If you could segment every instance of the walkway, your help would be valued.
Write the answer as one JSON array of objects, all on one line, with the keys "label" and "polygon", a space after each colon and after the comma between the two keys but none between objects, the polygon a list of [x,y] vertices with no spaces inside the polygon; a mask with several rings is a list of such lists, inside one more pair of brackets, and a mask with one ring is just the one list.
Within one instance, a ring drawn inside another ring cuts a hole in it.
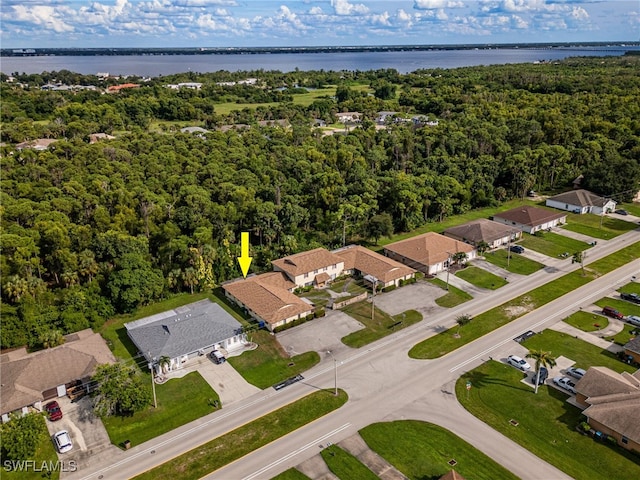
[{"label": "walkway", "polygon": [[[591,332],[586,332],[570,325],[563,321],[559,321],[552,325],[548,326],[550,329],[570,335],[609,351],[613,353],[616,353],[623,350],[623,347],[600,337],[603,336],[603,331]],[[621,328],[617,331],[613,331],[613,334],[617,333],[623,329]],[[605,333],[608,329],[604,329]],[[610,332],[605,335],[610,335]]]},{"label": "walkway", "polygon": [[606,242],[606,240],[600,239],[595,239],[587,235],[576,232],[563,228],[557,228],[552,230],[553,232],[570,238],[588,243],[595,241],[600,242]]}]

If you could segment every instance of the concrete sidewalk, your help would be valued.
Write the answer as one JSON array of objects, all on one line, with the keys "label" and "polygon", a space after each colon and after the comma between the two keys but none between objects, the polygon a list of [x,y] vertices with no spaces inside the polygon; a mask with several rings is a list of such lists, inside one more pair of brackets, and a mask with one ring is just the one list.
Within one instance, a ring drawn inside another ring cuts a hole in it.
[{"label": "concrete sidewalk", "polygon": [[594,238],[587,235],[576,232],[562,228],[553,229],[553,233],[556,233],[564,236],[570,238],[588,243],[590,243],[594,241],[606,243],[607,240],[599,239]]}]

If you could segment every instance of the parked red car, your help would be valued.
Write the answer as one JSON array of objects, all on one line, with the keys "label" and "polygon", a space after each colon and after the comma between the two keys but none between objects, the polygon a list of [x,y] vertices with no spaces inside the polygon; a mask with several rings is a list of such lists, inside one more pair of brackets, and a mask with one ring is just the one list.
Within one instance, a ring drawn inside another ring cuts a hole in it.
[{"label": "parked red car", "polygon": [[60,420],[63,416],[61,409],[57,401],[53,401],[46,404],[45,409],[48,415],[49,420],[54,421]]}]

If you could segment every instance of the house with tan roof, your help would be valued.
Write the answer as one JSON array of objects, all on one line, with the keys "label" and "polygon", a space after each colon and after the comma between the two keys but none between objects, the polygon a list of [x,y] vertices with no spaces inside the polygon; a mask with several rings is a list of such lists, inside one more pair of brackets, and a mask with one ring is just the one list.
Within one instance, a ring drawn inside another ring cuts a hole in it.
[{"label": "house with tan roof", "polygon": [[636,336],[624,345],[624,352],[627,357],[628,361],[633,361],[640,364],[640,336]]},{"label": "house with tan roof", "polygon": [[501,246],[517,240],[521,237],[522,231],[518,228],[486,219],[477,219],[457,226],[446,229],[443,233],[447,237],[467,243],[476,247],[484,241],[490,249],[497,248]]},{"label": "house with tan roof", "polygon": [[48,149],[51,145],[57,141],[56,139],[42,138],[39,139],[17,143],[16,150],[31,149],[38,151],[43,151]]},{"label": "house with tan roof", "polygon": [[344,262],[342,258],[334,254],[323,248],[317,248],[312,250],[303,252],[272,261],[274,270],[284,272],[297,287],[302,287],[315,285],[322,286],[328,281],[333,280],[342,274],[344,269]]},{"label": "house with tan roof", "polygon": [[258,275],[225,284],[222,287],[225,292],[226,297],[247,311],[248,314],[259,322],[264,322],[265,326],[271,331],[278,327],[313,314],[314,307],[292,293],[296,286],[287,276],[284,272],[271,272],[264,274]]},{"label": "house with tan roof", "polygon": [[394,285],[399,286],[401,280],[409,280],[415,276],[416,271],[392,259],[379,254],[356,244],[332,251],[338,256],[342,258],[344,262],[344,274],[358,275],[376,282],[379,287],[383,288]]},{"label": "house with tan roof", "polygon": [[576,403],[584,408],[583,413],[592,428],[616,439],[618,445],[626,449],[640,452],[640,423],[638,413],[640,409],[640,369],[632,374],[627,372],[618,373],[606,367],[591,367],[576,385]]},{"label": "house with tan roof", "polygon": [[598,214],[607,213],[614,211],[616,207],[616,202],[612,199],[601,196],[584,189],[578,189],[562,193],[546,199],[546,206],[575,213],[583,214],[588,213]]},{"label": "house with tan roof", "polygon": [[463,252],[467,254],[467,259],[472,261],[476,256],[476,251],[474,247],[464,242],[447,237],[443,235],[432,232],[428,232],[411,238],[390,244],[384,247],[384,252],[386,256],[423,273],[430,275],[436,274],[447,269],[452,260],[452,258],[456,253]]},{"label": "house with tan roof", "polygon": [[537,231],[544,230],[555,227],[566,222],[566,214],[556,213],[547,209],[530,206],[521,206],[507,211],[495,214],[493,218],[493,221],[517,228],[527,233],[532,234]]},{"label": "house with tan roof", "polygon": [[52,348],[28,354],[25,347],[0,355],[2,382],[0,389],[0,412],[3,422],[8,421],[10,412],[19,411],[27,413],[33,408],[42,412],[43,402],[66,395],[68,387],[75,385],[78,380],[86,384],[99,364],[115,363],[115,358],[102,337],[90,329],[87,329],[65,336],[65,344]]}]

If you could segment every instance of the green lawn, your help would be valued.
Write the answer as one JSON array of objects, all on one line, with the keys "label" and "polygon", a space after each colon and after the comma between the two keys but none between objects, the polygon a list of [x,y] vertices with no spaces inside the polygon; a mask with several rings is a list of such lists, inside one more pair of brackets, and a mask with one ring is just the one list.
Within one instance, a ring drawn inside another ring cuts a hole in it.
[{"label": "green lawn", "polygon": [[441,222],[429,222],[410,232],[405,232],[394,235],[392,237],[380,239],[379,243],[372,248],[375,250],[381,250],[383,246],[398,241],[428,232],[443,232],[445,229],[463,224],[469,221],[481,218],[488,218],[497,213],[505,211],[516,207],[525,205],[536,206],[536,202],[526,199],[525,200],[515,199],[504,203],[496,207],[490,207],[479,209],[471,210],[462,214],[446,218]]},{"label": "green lawn", "polygon": [[[591,480],[618,478],[640,478],[640,457],[629,453],[622,449],[598,442],[575,431],[583,418],[579,409],[567,403],[567,394],[543,384],[536,395],[531,387],[522,383],[522,373],[507,365],[496,361],[490,361],[460,377],[456,384],[456,394],[463,406],[481,420],[533,453],[576,479]],[[467,381],[471,381],[472,387],[468,393],[465,386]],[[554,351],[554,353],[569,356],[565,351]],[[509,423],[512,419],[518,422],[517,427]]]},{"label": "green lawn", "polygon": [[[373,450],[412,480],[421,480],[436,479],[453,469],[458,473],[468,479],[489,480],[518,478],[493,460],[454,434],[443,428],[430,423],[413,420],[401,420],[397,421],[373,424],[361,429],[360,434],[369,446]],[[448,464],[452,460],[457,461],[455,468]],[[359,477],[339,477],[344,479]]]},{"label": "green lawn", "polygon": [[[240,356],[228,358],[228,362],[241,374],[246,381],[259,388],[264,389],[309,369],[319,362],[320,358],[317,352],[307,352],[290,357],[284,351],[274,336],[264,330],[259,330],[251,334],[251,340],[259,345],[255,350],[245,352]],[[322,317],[314,321],[323,321]]]},{"label": "green lawn", "polygon": [[626,371],[631,372],[636,371],[633,367],[622,362],[612,353],[587,342],[577,339],[573,336],[552,330],[548,329],[540,333],[529,338],[521,344],[530,350],[540,350],[549,351],[555,357],[562,355],[575,361],[578,367],[586,369],[592,366],[604,366],[618,372]]},{"label": "green lawn", "polygon": [[562,320],[566,323],[586,332],[590,332],[603,329],[607,327],[609,322],[606,317],[583,311],[579,311]]},{"label": "green lawn", "polygon": [[636,282],[631,282],[618,289],[618,292],[623,293],[633,293],[640,294],[640,283]]},{"label": "green lawn", "polygon": [[348,278],[346,279],[332,283],[330,287],[331,290],[337,293],[341,293],[345,292],[349,293],[353,295],[357,295],[372,290],[365,288],[361,283],[363,282],[352,278]]},{"label": "green lawn", "polygon": [[428,279],[429,282],[442,288],[446,293],[442,296],[436,299],[435,303],[439,306],[446,308],[452,308],[474,298],[471,295],[449,284],[449,291],[446,290],[446,283],[438,278]]},{"label": "green lawn", "polygon": [[364,301],[349,305],[341,310],[365,325],[365,328],[351,333],[340,340],[345,344],[353,348],[358,348],[373,342],[388,335],[418,322],[422,320],[422,315],[418,312],[414,310],[408,310],[398,315],[392,316],[374,306],[374,318],[371,317],[371,303]]},{"label": "green lawn", "polygon": [[609,297],[605,297],[593,303],[599,307],[610,306],[614,308],[620,312],[625,316],[632,315],[640,316],[640,305],[634,303],[619,299]]},{"label": "green lawn", "polygon": [[461,332],[460,336],[455,335],[457,331],[457,325],[415,345],[409,352],[410,357],[420,359],[432,359],[446,354],[504,325],[509,322],[582,286],[599,276],[609,272],[640,257],[640,242],[631,245],[589,265],[585,277],[580,270],[565,275],[485,312],[475,317]]},{"label": "green lawn", "polygon": [[502,249],[493,250],[484,254],[485,260],[510,272],[523,275],[529,275],[545,267],[543,264],[514,253],[512,251],[509,256],[506,248],[500,248]]},{"label": "green lawn", "polygon": [[458,271],[455,275],[472,284],[480,288],[495,290],[509,283],[503,278],[495,275],[483,269],[473,266],[468,266],[468,267]]},{"label": "green lawn", "polygon": [[595,238],[604,239],[610,239],[638,227],[633,223],[606,216],[602,217],[600,215],[590,214],[579,215],[579,214],[567,213],[567,224],[564,225],[563,228]]},{"label": "green lawn", "polygon": [[624,203],[617,206],[618,208],[627,210],[630,214],[635,216],[640,217],[640,203]]},{"label": "green lawn", "polygon": [[548,256],[556,258],[565,253],[569,253],[570,257],[576,252],[581,252],[591,247],[588,243],[577,240],[551,232],[543,232],[536,235],[530,235],[523,232],[523,237],[519,244],[526,248],[530,249]]},{"label": "green lawn", "polygon": [[298,470],[294,468],[291,468],[272,478],[272,480],[309,480],[311,479]]},{"label": "green lawn", "polygon": [[[103,423],[113,444],[121,447],[125,440],[128,440],[135,446],[195,420],[215,411],[213,404],[215,400],[219,401],[219,396],[202,377],[198,372],[193,372],[181,378],[172,379],[163,384],[156,385],[157,403],[157,408],[150,407],[131,416],[125,417],[107,417],[103,419]],[[149,381],[149,390],[151,388],[149,375],[145,375]]]},{"label": "green lawn", "polygon": [[[28,460],[34,460],[40,468],[45,461],[47,465],[55,465],[59,459],[57,454],[51,437],[47,432],[45,426],[45,432],[41,437],[36,447],[35,454]],[[32,469],[19,471],[20,470],[9,471],[4,463],[10,460],[2,458],[3,463],[0,467],[0,477],[3,480],[40,480],[43,478],[48,478],[53,480],[57,480],[60,476],[60,471],[52,469],[50,477],[46,475],[46,471],[37,472]],[[46,420],[44,415],[41,416],[43,424]]]},{"label": "green lawn", "polygon": [[375,480],[379,478],[372,471],[355,457],[341,448],[335,445],[322,450],[321,455],[330,470],[340,479]]},{"label": "green lawn", "polygon": [[331,297],[327,290],[321,289],[312,289],[310,291],[298,294],[299,297],[308,299],[312,302],[317,306],[322,307],[326,307]]},{"label": "green lawn", "polygon": [[638,335],[640,335],[640,328],[626,323],[622,331],[611,337],[606,337],[606,340],[612,341],[617,344],[623,346],[633,338]]},{"label": "green lawn", "polygon": [[333,396],[333,391],[322,390],[313,393],[202,445],[136,477],[136,479],[163,480],[185,480],[198,479],[295,430],[341,407],[349,399],[344,391],[340,391],[338,396]]}]

